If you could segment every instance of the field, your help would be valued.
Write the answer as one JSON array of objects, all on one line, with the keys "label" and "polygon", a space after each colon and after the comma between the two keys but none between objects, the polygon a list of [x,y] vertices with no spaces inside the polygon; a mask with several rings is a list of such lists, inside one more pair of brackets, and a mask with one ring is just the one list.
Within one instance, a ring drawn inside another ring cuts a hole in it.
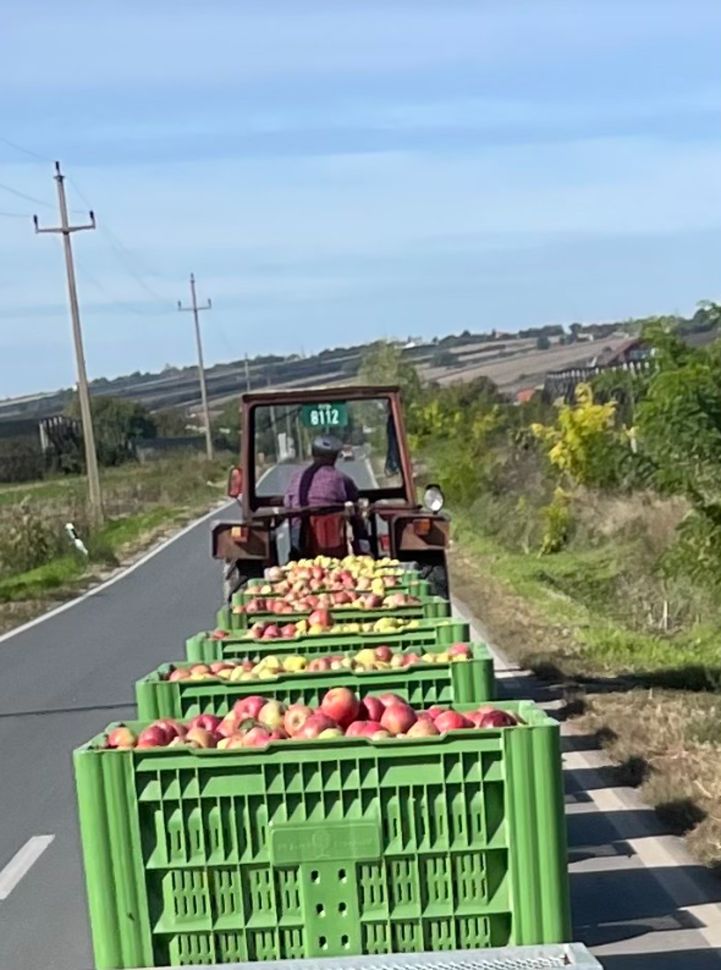
[{"label": "field", "polygon": [[[103,497],[106,520],[101,529],[93,530],[88,527],[85,478],[67,477],[27,485],[0,487],[0,633],[43,611],[54,603],[100,579],[164,535],[212,507],[222,499],[228,462],[222,459],[212,465],[192,453],[146,464],[131,463],[102,472]],[[87,559],[72,546],[63,528],[72,521],[90,553]]]}]

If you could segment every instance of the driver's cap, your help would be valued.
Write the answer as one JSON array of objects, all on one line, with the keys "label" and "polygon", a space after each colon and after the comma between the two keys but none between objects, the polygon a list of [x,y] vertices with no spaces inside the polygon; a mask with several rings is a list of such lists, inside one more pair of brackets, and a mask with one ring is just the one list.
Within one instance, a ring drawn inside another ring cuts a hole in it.
[{"label": "driver's cap", "polygon": [[343,446],[341,441],[333,435],[322,435],[316,437],[312,443],[312,453],[313,457],[337,457]]}]

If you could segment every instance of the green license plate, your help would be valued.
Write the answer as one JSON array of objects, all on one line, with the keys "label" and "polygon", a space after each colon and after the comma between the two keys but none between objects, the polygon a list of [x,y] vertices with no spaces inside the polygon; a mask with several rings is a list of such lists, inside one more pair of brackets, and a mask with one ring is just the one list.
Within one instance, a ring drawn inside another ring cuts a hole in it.
[{"label": "green license plate", "polygon": [[348,423],[348,408],[345,402],[321,403],[320,404],[304,405],[301,409],[301,421],[305,427],[318,430],[345,427]]}]

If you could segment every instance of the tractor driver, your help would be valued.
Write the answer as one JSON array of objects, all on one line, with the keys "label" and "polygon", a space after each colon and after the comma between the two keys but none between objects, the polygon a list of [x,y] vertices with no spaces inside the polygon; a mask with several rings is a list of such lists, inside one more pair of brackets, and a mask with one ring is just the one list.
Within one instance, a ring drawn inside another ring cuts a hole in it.
[{"label": "tractor driver", "polygon": [[[330,435],[323,435],[315,438],[312,444],[312,463],[306,468],[295,473],[290,482],[284,496],[284,506],[289,509],[319,507],[335,505],[341,506],[348,502],[356,503],[359,498],[359,491],[354,481],[347,475],[338,470],[335,465],[343,446],[338,439]],[[365,529],[361,520],[353,519],[354,550],[359,553],[368,544]],[[303,552],[303,523],[298,519],[291,521],[291,544],[302,556]]]}]

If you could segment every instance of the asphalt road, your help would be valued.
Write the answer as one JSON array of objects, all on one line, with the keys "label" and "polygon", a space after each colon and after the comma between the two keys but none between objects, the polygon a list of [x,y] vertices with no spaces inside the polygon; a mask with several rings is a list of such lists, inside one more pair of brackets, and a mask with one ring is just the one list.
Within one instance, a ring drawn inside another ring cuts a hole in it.
[{"label": "asphalt road", "polygon": [[[92,964],[78,836],[70,752],[112,720],[132,717],[132,682],[160,663],[182,656],[185,636],[209,625],[219,597],[219,566],[208,558],[208,522],[196,526],[134,571],[71,608],[0,643],[0,970],[87,970]],[[575,937],[594,947],[607,970],[721,970],[721,960],[707,943],[719,929],[717,902],[721,897],[721,884],[682,857],[675,858],[652,813],[635,803],[604,774],[587,739],[570,736],[565,739],[568,813]],[[534,689],[516,671],[505,682],[527,696]],[[53,841],[28,841],[50,835]]]}]

